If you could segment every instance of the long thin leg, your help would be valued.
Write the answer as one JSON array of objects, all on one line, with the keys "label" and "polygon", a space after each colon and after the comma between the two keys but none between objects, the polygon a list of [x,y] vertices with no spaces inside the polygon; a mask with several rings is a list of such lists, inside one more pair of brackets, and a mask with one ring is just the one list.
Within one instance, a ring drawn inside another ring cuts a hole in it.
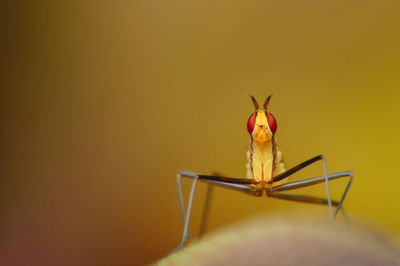
[{"label": "long thin leg", "polygon": [[[184,177],[188,177],[193,179],[197,178],[202,181],[203,181],[222,187],[227,188],[238,191],[244,192],[251,195],[260,196],[262,192],[256,190],[252,187],[243,183],[243,179],[231,178],[216,176],[212,176],[200,175],[192,172],[186,171],[179,171],[177,175],[177,183],[178,193],[181,211],[183,221],[185,221],[185,213],[182,192],[181,183],[180,181],[182,176]],[[229,183],[229,181],[222,181],[229,179],[236,183]],[[249,179],[245,179],[248,183]],[[221,181],[214,181],[220,179]],[[238,183],[235,182],[239,179]]]},{"label": "long thin leg", "polygon": [[203,213],[200,225],[199,233],[198,236],[201,237],[207,229],[210,211],[212,198],[213,197],[214,189],[214,184],[213,186],[210,182],[207,186],[206,198],[203,210]]},{"label": "long thin leg", "polygon": [[280,174],[273,177],[272,178],[268,183],[271,184],[278,181],[282,180],[293,174],[306,167],[320,160],[322,160],[323,156],[322,155],[318,155],[304,162],[303,162],[296,166]]},{"label": "long thin leg", "polygon": [[321,160],[322,164],[323,164],[324,174],[326,185],[326,189],[328,202],[328,206],[331,223],[333,223],[334,217],[332,209],[331,197],[327,170],[326,163],[324,158],[323,155],[318,155],[290,169],[283,173],[273,177],[272,178],[268,183],[271,184],[279,181],[284,179],[302,169],[320,160]]},{"label": "long thin leg", "polygon": [[[326,187],[327,196],[328,200],[328,206],[330,217],[331,223],[333,223],[335,217],[334,217],[332,209],[332,203],[330,191],[328,175],[326,163],[325,159],[321,154],[321,160],[323,164],[324,171],[324,175]],[[336,216],[336,213],[335,214]]]},{"label": "long thin leg", "polygon": [[219,176],[205,175],[198,175],[199,179],[202,180],[215,181],[219,182],[223,182],[233,184],[256,184],[256,182],[254,179],[242,178],[232,178]]},{"label": "long thin leg", "polygon": [[[348,183],[342,196],[336,208],[336,210],[333,216],[334,219],[341,208],[343,203],[352,183],[353,179],[354,176],[352,171],[343,171],[345,172],[341,172],[330,174],[326,176],[321,176],[293,182],[277,186],[270,189],[269,192],[273,192],[271,193],[277,192],[291,190],[300,188],[324,182],[327,182],[326,177],[328,180],[332,180],[348,176],[350,177]],[[330,199],[328,197],[328,203]]]},{"label": "long thin leg", "polygon": [[[184,227],[182,239],[180,243],[171,253],[175,252],[177,250],[185,245],[187,241],[190,236],[189,231],[189,224],[192,205],[195,188],[198,179],[209,183],[215,185],[247,193],[252,195],[259,196],[261,195],[261,192],[256,190],[252,187],[244,183],[250,183],[248,179],[241,179],[213,176],[199,175],[195,173],[186,171],[179,171],[177,175],[177,183],[178,193],[181,210],[182,217],[184,222]],[[181,176],[188,177],[194,179],[189,199],[187,210],[187,214],[185,214],[185,209],[183,199],[181,184]],[[233,181],[235,183],[229,183]]]},{"label": "long thin leg", "polygon": [[[214,192],[214,187],[213,183],[209,182],[207,182],[207,188],[206,197],[204,205],[202,217],[199,230],[198,237],[202,237],[202,236],[205,232],[207,229],[210,211],[211,207],[211,203]],[[213,175],[211,176],[218,176],[220,177],[224,175],[217,173],[219,172],[215,172],[211,174]],[[247,187],[246,185],[246,189],[245,193],[247,191]]]},{"label": "long thin leg", "polygon": [[[183,199],[181,184],[181,177],[183,174],[180,172],[178,172],[177,177],[177,186],[179,199],[181,212],[183,221],[184,225],[185,223],[185,209]],[[184,174],[185,176],[189,176],[193,178],[196,178],[197,176],[197,174],[189,172],[188,172]],[[188,232],[187,238],[190,238],[190,233]],[[178,248],[180,246],[179,244]],[[173,253],[175,251],[174,249]]]},{"label": "long thin leg", "polygon": [[[216,181],[212,181],[214,182],[208,182],[205,202],[204,205],[202,217],[199,230],[198,237],[201,237],[205,232],[207,228],[208,224],[209,216],[211,205],[211,203],[214,191],[214,186]],[[215,172],[210,176],[214,176],[221,177],[224,175]],[[248,186],[245,186],[243,192],[248,192]],[[223,184],[225,185],[219,185],[227,188],[226,183]],[[233,187],[228,182],[228,188]],[[239,188],[236,185],[235,188]],[[206,181],[204,180],[203,180],[201,181]]]},{"label": "long thin leg", "polygon": [[[181,175],[182,174],[178,173],[177,178],[178,189],[178,193],[180,201],[182,216],[184,220],[184,228],[182,238],[180,244],[170,253],[174,253],[177,250],[185,245],[189,237],[189,224],[194,193],[198,178],[198,176],[195,176],[193,182],[192,187],[189,198],[188,206],[187,211],[187,215],[185,215],[183,200],[182,192],[180,182]],[[195,174],[191,173],[194,175],[197,175]]]},{"label": "long thin leg", "polygon": [[[328,200],[325,198],[310,196],[297,194],[277,193],[270,193],[269,196],[272,197],[285,200],[292,201],[307,203],[317,204],[324,205],[328,205]],[[333,206],[336,206],[340,203],[334,200],[331,202]]]},{"label": "long thin leg", "polygon": [[[188,177],[193,179],[197,177],[201,181],[211,183],[218,186],[247,193],[252,195],[259,196],[260,191],[256,191],[251,185],[257,183],[252,179],[230,178],[226,177],[209,175],[202,175],[187,171],[179,171],[177,175],[178,189],[178,193],[180,190],[180,177]],[[183,205],[183,200],[181,200],[181,210]],[[182,195],[180,193],[180,199],[182,199]]]},{"label": "long thin leg", "polygon": [[[327,205],[329,201],[325,198],[310,196],[294,194],[278,193],[269,193],[269,196],[272,197],[279,199],[287,200],[291,201],[307,203],[316,204]],[[341,211],[342,214],[345,222],[349,227],[350,224],[347,215],[343,207],[343,206],[338,207],[341,203],[334,200],[332,200],[332,205],[336,207],[336,211],[334,215],[335,219],[338,212]]]}]

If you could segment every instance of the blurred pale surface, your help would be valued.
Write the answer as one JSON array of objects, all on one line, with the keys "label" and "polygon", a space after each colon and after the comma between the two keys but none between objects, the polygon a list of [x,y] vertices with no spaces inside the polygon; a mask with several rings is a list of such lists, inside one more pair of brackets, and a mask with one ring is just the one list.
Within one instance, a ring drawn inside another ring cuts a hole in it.
[{"label": "blurred pale surface", "polygon": [[315,217],[304,219],[299,219],[292,215],[290,220],[285,220],[279,217],[268,216],[255,218],[250,221],[228,227],[222,231],[196,242],[192,245],[173,254],[158,262],[158,265],[280,265],[392,265],[400,265],[400,255],[397,247],[393,246],[387,238],[379,233],[367,228],[340,228],[330,226]]},{"label": "blurred pale surface", "polygon": [[[0,189],[2,213],[0,265],[66,265],[126,265],[151,263],[163,257],[179,242],[182,226],[175,181],[178,168],[207,174],[215,170],[233,177],[244,177],[248,136],[246,122],[253,109],[247,94],[252,93],[260,102],[274,92],[269,108],[278,121],[277,138],[288,168],[322,152],[326,156],[329,172],[353,169],[356,178],[344,205],[351,219],[357,217],[396,236],[400,232],[399,197],[400,178],[396,167],[399,163],[400,22],[398,1],[191,1],[168,1],[2,1],[0,5],[0,114],[1,180]],[[253,214],[281,210],[296,210],[303,205],[266,198],[252,198],[240,193],[217,189],[211,211],[209,230],[214,230]],[[198,186],[191,225],[194,236],[199,224],[205,189]],[[297,179],[320,175],[322,170],[319,164],[297,175]],[[345,180],[333,182],[331,188],[336,199],[343,192]],[[307,194],[324,196],[323,186],[302,190]],[[313,210],[328,214],[325,207],[309,206]],[[183,182],[186,193],[190,182]]]}]

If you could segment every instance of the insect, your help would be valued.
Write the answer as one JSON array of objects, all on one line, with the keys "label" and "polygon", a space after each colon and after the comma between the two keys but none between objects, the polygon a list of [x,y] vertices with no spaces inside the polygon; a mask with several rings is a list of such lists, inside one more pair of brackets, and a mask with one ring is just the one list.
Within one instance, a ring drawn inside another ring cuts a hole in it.
[{"label": "insect", "polygon": [[[321,154],[301,163],[291,169],[287,170],[275,138],[275,134],[277,130],[277,123],[276,118],[268,111],[268,107],[272,94],[266,98],[262,109],[254,97],[250,96],[256,111],[250,115],[247,124],[247,129],[250,135],[250,142],[247,157],[248,161],[246,178],[233,178],[214,175],[204,175],[186,171],[179,171],[177,175],[177,183],[180,206],[184,223],[183,233],[181,241],[175,250],[184,247],[190,236],[189,231],[189,224],[194,194],[197,181],[202,181],[214,185],[246,193],[253,196],[267,196],[276,198],[301,202],[305,202],[328,205],[330,220],[332,223],[341,208],[352,182],[353,178],[353,171],[346,171],[328,174],[325,159]],[[304,168],[319,161],[322,162],[323,170],[323,175],[317,177],[281,184],[286,178]],[[298,195],[289,194],[280,192],[296,189],[317,184],[325,182],[327,199]],[[339,202],[331,200],[329,181],[343,177],[350,177],[344,192]],[[193,179],[186,213],[184,206],[181,185],[181,177],[185,177]],[[332,206],[336,207],[334,212]]]}]

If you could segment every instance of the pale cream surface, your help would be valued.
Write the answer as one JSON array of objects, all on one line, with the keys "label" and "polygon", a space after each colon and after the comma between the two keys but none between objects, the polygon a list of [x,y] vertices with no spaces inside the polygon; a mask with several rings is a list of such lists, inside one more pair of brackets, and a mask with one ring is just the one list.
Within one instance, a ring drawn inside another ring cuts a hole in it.
[{"label": "pale cream surface", "polygon": [[278,216],[269,216],[261,216],[235,224],[195,242],[156,263],[156,265],[260,265],[308,265],[312,266],[323,265],[385,265],[390,266],[399,265],[400,261],[399,247],[393,244],[389,238],[380,232],[359,223],[351,229],[338,226],[332,227],[319,217],[311,215],[307,218],[294,216],[284,219]]}]

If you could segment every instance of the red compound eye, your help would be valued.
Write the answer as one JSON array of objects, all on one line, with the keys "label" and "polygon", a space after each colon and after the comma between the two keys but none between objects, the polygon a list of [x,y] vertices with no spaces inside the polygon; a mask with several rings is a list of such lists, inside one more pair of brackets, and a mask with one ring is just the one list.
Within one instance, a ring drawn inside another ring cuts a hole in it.
[{"label": "red compound eye", "polygon": [[256,115],[254,112],[249,118],[247,124],[247,129],[250,134],[252,134],[253,131],[255,126],[256,119]]},{"label": "red compound eye", "polygon": [[[270,113],[268,113],[267,116],[268,125],[270,129],[273,134],[276,132],[277,128],[277,123],[275,117]],[[250,119],[249,120],[250,122]]]}]

